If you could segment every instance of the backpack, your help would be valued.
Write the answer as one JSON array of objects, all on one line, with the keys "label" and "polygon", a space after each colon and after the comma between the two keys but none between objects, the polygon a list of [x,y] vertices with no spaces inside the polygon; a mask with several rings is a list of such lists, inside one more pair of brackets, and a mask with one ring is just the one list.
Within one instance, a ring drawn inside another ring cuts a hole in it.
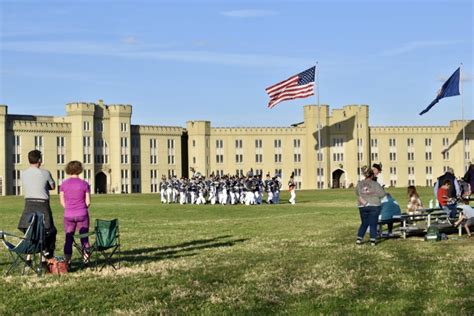
[{"label": "backpack", "polygon": [[429,226],[427,230],[427,232],[424,239],[426,240],[424,241],[440,241],[441,239],[441,235],[439,231],[438,227],[434,226]]}]

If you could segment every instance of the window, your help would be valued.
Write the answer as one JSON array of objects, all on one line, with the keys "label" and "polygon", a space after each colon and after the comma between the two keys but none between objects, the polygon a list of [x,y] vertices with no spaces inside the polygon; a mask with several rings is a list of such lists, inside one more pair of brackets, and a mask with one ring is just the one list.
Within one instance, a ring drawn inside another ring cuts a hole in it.
[{"label": "window", "polygon": [[83,174],[85,182],[86,180],[90,185],[91,183],[91,170],[89,169],[84,169]]},{"label": "window", "polygon": [[64,136],[60,136],[58,137],[57,138],[57,164],[60,165],[64,164],[65,162],[65,156],[66,152],[65,143],[65,138]]},{"label": "window", "polygon": [[241,139],[237,139],[236,141],[235,139],[235,148],[243,148],[243,143]]},{"label": "window", "polygon": [[281,163],[282,161],[282,154],[276,154],[274,155],[275,161],[275,163]]},{"label": "window", "polygon": [[375,148],[378,147],[378,140],[376,139],[371,139],[371,147]]},{"label": "window", "polygon": [[281,148],[281,139],[275,139],[274,142],[274,148]]},{"label": "window", "polygon": [[414,146],[414,139],[412,138],[408,138],[407,141],[407,146],[410,147]]},{"label": "window", "polygon": [[57,170],[57,184],[58,182],[57,189],[57,193],[60,193],[60,187],[65,178],[65,171],[63,170]]},{"label": "window", "polygon": [[358,155],[358,160],[361,161],[363,160],[363,153],[359,152]]},{"label": "window", "polygon": [[196,142],[193,138],[192,143],[192,147],[196,147]]},{"label": "window", "polygon": [[150,141],[150,164],[156,165],[158,162],[158,158],[157,160],[158,154],[157,143],[157,139],[155,138],[151,138]]},{"label": "window", "polygon": [[129,177],[128,174],[128,170],[126,169],[122,169],[121,172],[121,193],[129,193],[128,184],[129,184],[128,181]]},{"label": "window", "polygon": [[317,168],[317,176],[324,176],[324,168]]},{"label": "window", "polygon": [[444,160],[449,160],[449,151],[443,151],[442,154]]},{"label": "window", "polygon": [[89,136],[84,136],[83,139],[83,163],[86,164],[90,164],[91,162],[91,137]]},{"label": "window", "polygon": [[256,158],[255,162],[258,163],[262,163],[263,161],[263,154],[256,154]]},{"label": "window", "polygon": [[243,163],[243,154],[236,154],[235,157],[236,163]]},{"label": "window", "polygon": [[442,143],[444,147],[448,147],[449,145],[449,138],[443,138],[442,141]]},{"label": "window", "polygon": [[394,152],[390,152],[389,155],[389,160],[392,161],[396,161],[396,153]]},{"label": "window", "polygon": [[380,160],[378,158],[378,153],[376,152],[372,152],[371,155],[371,159],[372,161],[376,161]]},{"label": "window", "polygon": [[296,148],[300,148],[301,146],[301,140],[299,139],[294,139],[293,141],[295,149]]},{"label": "window", "polygon": [[154,193],[158,192],[158,183],[157,170],[155,169],[151,170],[150,171],[150,192]]},{"label": "window", "polygon": [[430,187],[433,186],[433,180],[431,179],[426,179],[426,186]]},{"label": "window", "polygon": [[121,137],[121,150],[120,148],[121,154],[121,164],[128,164],[128,138],[126,137]]},{"label": "window", "polygon": [[414,159],[414,153],[412,152],[408,152],[408,159],[409,161],[413,161]]},{"label": "window", "polygon": [[425,145],[426,147],[430,147],[432,142],[431,138],[425,138]]},{"label": "window", "polygon": [[432,153],[430,152],[425,152],[425,160],[430,160],[428,161],[432,160]]},{"label": "window", "polygon": [[126,123],[122,123],[121,122],[120,127],[121,132],[127,132],[128,130],[128,124]]},{"label": "window", "polygon": [[167,143],[168,149],[168,164],[170,165],[174,165],[175,163],[175,139],[168,139]]},{"label": "window", "polygon": [[282,177],[282,169],[275,169],[275,175],[278,176]]},{"label": "window", "polygon": [[18,135],[14,135],[13,138],[13,150],[12,159],[14,164],[20,164],[21,162],[21,137]]},{"label": "window", "polygon": [[426,173],[427,175],[431,175],[432,173],[432,167],[430,166],[426,166]]},{"label": "window", "polygon": [[390,138],[389,141],[389,146],[391,147],[395,147],[396,145],[396,139],[392,138]]},{"label": "window", "polygon": [[408,175],[414,175],[415,173],[414,168],[415,167],[411,166],[409,167],[408,168]]},{"label": "window", "polygon": [[12,174],[13,184],[12,190],[14,195],[21,195],[21,171],[19,170],[13,170]]},{"label": "window", "polygon": [[255,147],[257,148],[261,148],[263,147],[263,143],[261,139],[256,139],[255,142]]},{"label": "window", "polygon": [[397,186],[397,181],[395,180],[390,180],[390,186],[395,187]]},{"label": "window", "polygon": [[[140,162],[140,136],[138,135],[132,135],[131,138],[131,154],[132,164],[139,164]],[[132,192],[140,192],[138,191],[140,190],[136,191],[133,188],[133,179],[132,182]],[[132,175],[132,180],[133,178],[133,173]]]},{"label": "window", "polygon": [[138,170],[132,170],[132,193],[140,193],[140,171]]},{"label": "window", "polygon": [[223,163],[224,161],[224,157],[223,140],[221,139],[217,139],[216,142],[216,163]]},{"label": "window", "polygon": [[396,167],[390,167],[390,174],[392,175],[396,175],[397,172]]},{"label": "window", "polygon": [[90,122],[88,121],[84,121],[83,124],[83,130],[86,131],[90,131]]}]

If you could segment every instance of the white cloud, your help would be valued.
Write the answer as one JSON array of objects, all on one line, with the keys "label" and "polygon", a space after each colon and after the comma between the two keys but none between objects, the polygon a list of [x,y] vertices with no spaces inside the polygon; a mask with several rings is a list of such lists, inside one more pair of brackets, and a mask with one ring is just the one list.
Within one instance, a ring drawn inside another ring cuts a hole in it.
[{"label": "white cloud", "polygon": [[278,14],[278,12],[270,10],[263,10],[249,9],[246,9],[242,10],[233,10],[220,12],[220,14],[226,16],[236,18],[251,18],[260,17],[273,16]]},{"label": "white cloud", "polygon": [[146,45],[138,43],[135,45],[130,45],[123,43],[115,43],[111,42],[105,43],[81,41],[4,41],[0,49],[2,51],[9,51],[35,53],[83,55],[92,56],[106,56],[126,58],[166,60],[182,62],[188,62],[218,64],[252,66],[257,66],[288,67],[312,64],[311,59],[273,55],[234,53],[196,50],[177,50],[165,49],[158,45]]},{"label": "white cloud", "polygon": [[459,41],[453,40],[455,41],[414,41],[406,43],[397,48],[386,50],[381,53],[381,55],[386,56],[394,56],[403,54],[408,53],[417,49],[428,48],[430,47],[449,46],[461,43],[464,41]]}]

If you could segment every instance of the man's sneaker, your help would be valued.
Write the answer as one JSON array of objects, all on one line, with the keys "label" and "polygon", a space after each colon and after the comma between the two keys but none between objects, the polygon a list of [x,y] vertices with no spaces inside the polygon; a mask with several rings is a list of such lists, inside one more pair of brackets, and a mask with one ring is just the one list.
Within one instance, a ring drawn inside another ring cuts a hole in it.
[{"label": "man's sneaker", "polygon": [[357,245],[361,245],[362,244],[362,240],[361,239],[357,239],[356,242]]},{"label": "man's sneaker", "polygon": [[376,246],[376,241],[372,240],[370,242],[371,246]]}]

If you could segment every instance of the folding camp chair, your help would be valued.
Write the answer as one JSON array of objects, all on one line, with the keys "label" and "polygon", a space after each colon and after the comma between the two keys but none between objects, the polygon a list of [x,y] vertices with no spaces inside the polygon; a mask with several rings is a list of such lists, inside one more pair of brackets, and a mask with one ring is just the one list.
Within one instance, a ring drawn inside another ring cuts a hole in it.
[{"label": "folding camp chair", "polygon": [[[76,235],[74,237],[74,246],[81,254],[83,258],[92,259],[95,254],[95,264],[97,267],[100,256],[104,259],[101,266],[100,271],[106,266],[109,265],[115,269],[120,268],[120,246],[119,223],[118,219],[114,219],[109,221],[105,220],[96,219],[96,222],[94,231],[89,233]],[[95,242],[87,249],[83,249],[81,242],[76,242],[76,238],[83,238],[87,236],[92,236],[95,235]],[[118,257],[117,268],[112,260],[112,258],[116,253]]]},{"label": "folding camp chair", "polygon": [[[34,271],[39,277],[44,273],[44,269],[41,263],[42,255],[44,248],[45,238],[44,215],[39,213],[34,213],[30,220],[30,224],[23,237],[16,236],[16,235],[4,232],[0,232],[0,238],[12,257],[12,262],[5,275],[20,267],[23,275],[28,270]],[[13,237],[21,241],[16,246],[6,240],[7,236]]]}]

